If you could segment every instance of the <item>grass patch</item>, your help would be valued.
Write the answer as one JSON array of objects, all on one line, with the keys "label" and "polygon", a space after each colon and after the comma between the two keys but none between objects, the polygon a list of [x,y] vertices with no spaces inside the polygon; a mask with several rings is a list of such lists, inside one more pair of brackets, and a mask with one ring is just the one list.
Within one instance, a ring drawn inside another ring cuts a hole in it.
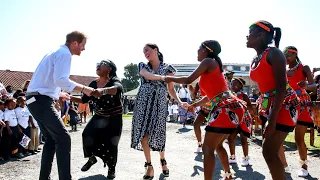
[{"label": "grass patch", "polygon": [[[315,131],[314,146],[310,146],[310,133],[306,133],[305,136],[305,142],[308,149],[309,150],[320,150],[320,137],[316,135],[317,131]],[[287,135],[289,136],[287,136],[284,144],[290,147],[291,147],[295,148],[296,146],[295,140],[294,137],[294,132],[292,132]]]},{"label": "grass patch", "polygon": [[131,120],[133,116],[133,115],[128,114],[124,114],[122,115],[123,119],[130,119]]}]

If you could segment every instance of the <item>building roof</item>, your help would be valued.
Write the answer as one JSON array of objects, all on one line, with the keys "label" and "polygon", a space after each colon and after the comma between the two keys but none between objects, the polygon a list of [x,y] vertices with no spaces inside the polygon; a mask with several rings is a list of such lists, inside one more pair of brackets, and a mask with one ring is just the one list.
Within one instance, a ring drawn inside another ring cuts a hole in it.
[{"label": "building roof", "polygon": [[[33,73],[33,72],[12,71],[9,70],[0,70],[0,81],[6,86],[10,85],[13,86],[14,89],[17,89],[22,88],[23,85],[26,80],[31,80]],[[70,75],[70,79],[80,84],[87,85],[89,85],[90,82],[96,79],[97,79],[97,77],[87,76],[74,75]]]}]

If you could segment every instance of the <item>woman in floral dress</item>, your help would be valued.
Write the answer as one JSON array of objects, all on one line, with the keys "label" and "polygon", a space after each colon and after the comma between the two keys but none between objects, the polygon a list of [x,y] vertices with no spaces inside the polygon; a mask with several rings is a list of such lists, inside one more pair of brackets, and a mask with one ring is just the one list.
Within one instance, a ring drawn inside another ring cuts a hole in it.
[{"label": "woman in floral dress", "polygon": [[143,150],[145,155],[146,161],[145,165],[146,173],[143,177],[144,180],[153,179],[154,175],[154,171],[151,162],[150,150],[160,152],[160,160],[162,167],[164,177],[169,177],[169,171],[166,165],[167,165],[164,155],[166,138],[166,120],[168,115],[167,106],[167,91],[179,104],[183,104],[176,94],[173,83],[165,83],[159,78],[163,75],[173,75],[176,71],[172,66],[163,62],[163,57],[159,50],[158,46],[154,44],[146,44],[144,48],[144,55],[149,62],[147,64],[143,63],[139,63],[139,72],[141,76],[141,85],[136,99],[132,124],[132,130],[131,147],[138,150]]}]

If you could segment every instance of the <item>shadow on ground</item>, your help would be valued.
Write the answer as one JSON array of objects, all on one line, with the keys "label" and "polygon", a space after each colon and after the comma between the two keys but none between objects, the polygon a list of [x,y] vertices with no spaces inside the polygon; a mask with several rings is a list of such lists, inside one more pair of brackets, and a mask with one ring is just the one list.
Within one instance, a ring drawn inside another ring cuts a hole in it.
[{"label": "shadow on ground", "polygon": [[185,133],[190,131],[194,129],[184,128],[179,128],[177,132],[178,133]]},{"label": "shadow on ground", "polygon": [[[246,169],[247,170],[239,170],[239,169],[238,165],[232,165],[232,168],[235,172],[235,177],[237,178],[244,179],[248,179],[248,177],[252,177],[254,179],[265,179],[266,177],[262,174],[258,172],[253,170],[251,166],[247,166]],[[214,179],[219,179],[221,176],[221,172],[224,171],[219,158],[216,154],[215,159],[216,157],[216,164],[214,176]],[[193,167],[193,172],[191,175],[191,177],[193,177],[200,174],[200,172],[203,173],[204,171],[203,167],[201,167],[197,165],[196,165],[194,166]],[[194,160],[199,162],[203,162],[203,153],[197,153],[197,154],[194,159]]]},{"label": "shadow on ground", "polygon": [[265,179],[266,177],[262,174],[256,171],[254,171],[250,165],[246,167],[246,170],[239,170],[239,168],[237,164],[233,164],[235,165],[232,165],[232,168],[235,172],[235,177],[237,178],[244,179],[248,179],[248,177],[252,177],[254,179]]},{"label": "shadow on ground", "polygon": [[320,149],[312,149],[310,150],[309,148],[308,153],[308,155],[311,156],[316,157],[320,157]]},{"label": "shadow on ground", "polygon": [[97,174],[99,175],[95,175],[82,178],[79,178],[79,180],[110,180],[108,178],[101,174]]}]

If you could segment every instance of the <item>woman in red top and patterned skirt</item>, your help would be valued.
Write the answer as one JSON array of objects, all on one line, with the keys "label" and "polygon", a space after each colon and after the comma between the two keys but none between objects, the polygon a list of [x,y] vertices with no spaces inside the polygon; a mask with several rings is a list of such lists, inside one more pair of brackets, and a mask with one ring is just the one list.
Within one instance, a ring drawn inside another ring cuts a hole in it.
[{"label": "woman in red top and patterned skirt", "polygon": [[209,40],[201,43],[198,53],[198,59],[201,63],[193,73],[189,76],[181,77],[167,76],[163,78],[166,82],[174,82],[182,84],[190,84],[199,77],[200,77],[199,83],[200,89],[205,95],[202,99],[194,103],[191,107],[194,108],[198,106],[204,105],[208,102],[210,102],[210,109],[208,117],[209,121],[205,129],[206,131],[203,147],[204,159],[204,172],[205,180],[212,180],[214,174],[215,160],[214,152],[216,151],[219,157],[225,172],[223,176],[224,179],[232,179],[232,174],[229,165],[227,152],[222,145],[223,141],[232,133],[236,130],[242,119],[244,112],[244,108],[239,99],[230,92],[223,74],[222,63],[218,55],[221,51],[220,45],[217,41]]},{"label": "woman in red top and patterned skirt", "polygon": [[285,48],[284,52],[289,68],[287,71],[287,75],[288,81],[290,85],[296,93],[300,99],[301,107],[300,113],[299,113],[295,130],[295,139],[300,157],[301,168],[298,174],[299,176],[304,177],[308,176],[307,165],[307,150],[304,138],[306,132],[308,127],[314,127],[313,119],[314,121],[313,116],[311,108],[312,103],[309,94],[305,91],[308,90],[313,91],[317,88],[315,83],[309,66],[302,64],[298,57],[298,52],[296,48],[291,46]]},{"label": "woman in red top and patterned skirt", "polygon": [[[247,47],[255,49],[258,55],[253,60],[250,72],[250,78],[257,83],[258,86],[261,93],[261,98],[259,104],[259,114],[267,118],[266,126],[264,131],[265,135],[262,145],[263,149],[263,155],[268,166],[273,179],[280,180],[285,178],[285,174],[284,167],[279,156],[281,147],[288,133],[293,131],[299,111],[299,101],[296,94],[287,82],[286,73],[286,60],[284,55],[278,48],[281,36],[281,30],[272,26],[269,22],[263,21],[259,21],[250,26],[249,33],[247,37]],[[273,39],[275,44],[275,49],[267,46],[272,43]]]}]

